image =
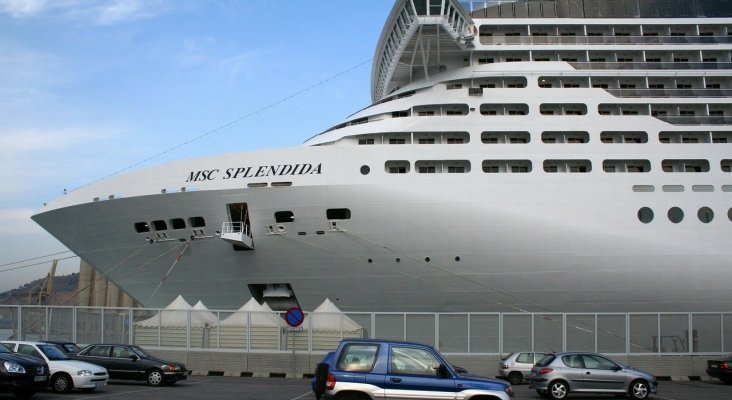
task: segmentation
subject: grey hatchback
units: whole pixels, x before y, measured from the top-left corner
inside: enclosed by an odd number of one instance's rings
[[[536,390],[540,396],[555,399],[563,399],[571,392],[617,394],[626,394],[635,399],[646,399],[650,393],[657,394],[657,381],[654,376],[646,372],[625,366],[599,354],[591,353],[573,353],[550,354],[546,356],[533,367],[529,378],[530,387]]]

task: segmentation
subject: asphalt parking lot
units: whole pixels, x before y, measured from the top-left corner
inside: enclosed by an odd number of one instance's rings
[[[310,390],[310,381],[305,379],[253,378],[191,376],[187,381],[180,382],[175,385],[156,388],[137,382],[126,382],[116,381],[91,393],[84,393],[77,391],[63,395],[48,393],[39,393],[34,396],[34,400],[53,399],[57,400],[126,399],[134,398],[139,400],[162,399],[190,400],[206,398],[221,400],[231,399],[244,400],[315,400],[315,396]],[[724,385],[717,381],[686,381],[684,382],[659,382],[659,394],[651,397],[660,400],[732,400],[732,385]],[[514,386],[516,400],[541,399],[533,390],[528,389],[528,384]],[[570,394],[569,399],[581,400],[586,399],[605,399],[616,398],[613,396],[585,396]],[[15,398],[12,394],[0,394],[0,400]]]

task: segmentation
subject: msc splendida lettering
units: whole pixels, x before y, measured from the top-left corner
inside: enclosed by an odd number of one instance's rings
[[[188,176],[185,182],[193,182],[212,181],[218,179],[226,180],[230,179],[292,175],[313,175],[322,173],[322,162],[316,165],[306,163],[302,164],[293,164],[265,165],[253,167],[252,166],[232,168],[228,168],[222,172],[220,169],[211,169],[194,171],[190,171]]]

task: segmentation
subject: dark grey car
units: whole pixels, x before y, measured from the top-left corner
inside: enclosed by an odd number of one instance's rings
[[[172,385],[181,380],[186,380],[189,373],[183,364],[156,358],[148,354],[141,348],[137,346],[118,344],[98,344],[87,346],[72,358],[89,362],[108,368],[110,379],[133,380],[143,380],[152,386],[167,385]]]
[[[564,399],[570,392],[585,393],[626,394],[635,399],[645,399],[652,393],[657,393],[657,381],[654,376],[646,372],[625,366],[602,355],[594,353],[559,353],[548,355],[533,367],[529,378],[530,388],[534,389],[543,397],[548,397],[554,399]]]

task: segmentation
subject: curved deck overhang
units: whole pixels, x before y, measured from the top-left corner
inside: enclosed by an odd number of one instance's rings
[[[377,102],[399,87],[441,71],[447,66],[443,61],[456,53],[464,53],[470,50],[477,33],[470,16],[462,7],[457,0],[400,0],[395,3],[383,30],[375,53],[371,79],[372,101]]]

